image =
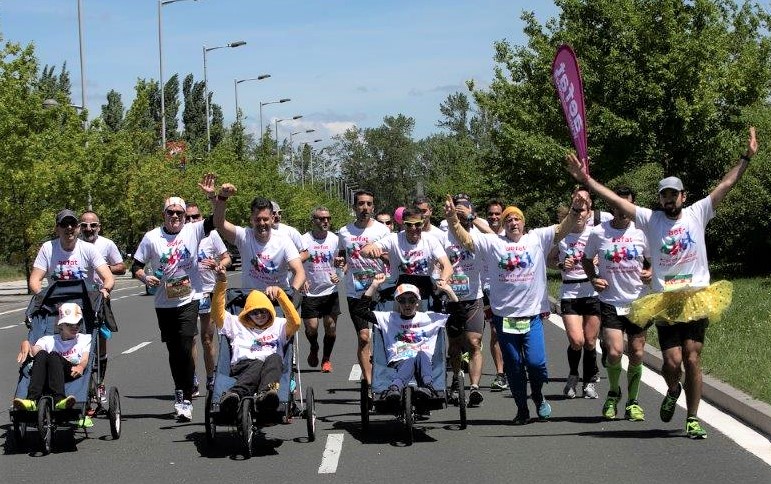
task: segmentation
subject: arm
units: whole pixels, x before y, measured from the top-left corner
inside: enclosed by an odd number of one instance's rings
[[[45,278],[46,274],[41,268],[33,267],[31,272],[29,281],[28,286],[29,290],[34,294],[39,293],[42,289],[42,282]]]
[[[627,200],[618,196],[611,190],[589,176],[582,169],[582,164],[578,159],[575,154],[571,153],[566,156],[566,161],[567,169],[576,181],[585,186],[605,200],[611,205],[617,207],[626,215],[633,220],[635,219],[636,206]]]
[[[226,269],[232,265],[232,259],[230,253],[226,251],[225,253],[220,254],[220,259],[219,266],[223,268],[224,269]]]
[[[82,376],[89,361],[89,351],[83,352],[80,362],[76,365],[72,366],[70,377],[74,378],[78,378]]]
[[[571,201],[571,207],[566,216],[555,229],[554,244],[558,244],[566,235],[572,231],[584,206],[588,205],[588,201],[576,194]],[[616,196],[612,191],[611,192],[615,196]]]
[[[296,333],[300,326],[300,317],[290,298],[286,294],[283,290],[279,289],[278,294],[278,302],[284,313],[284,315],[287,321],[286,330],[287,338],[290,338]]]
[[[231,243],[235,243],[236,227],[225,219],[226,203],[227,199],[235,194],[237,191],[235,186],[229,183],[224,183],[220,188],[219,194],[216,194],[215,184],[217,176],[212,173],[207,173],[198,184],[199,188],[203,191],[207,198],[212,202],[213,210],[212,218],[214,224],[221,236]]]
[[[31,350],[31,345],[27,339],[24,339],[20,345],[20,350],[17,356],[17,363],[21,364],[25,361],[30,354]]]
[[[442,284],[444,285],[439,285],[438,288],[447,295],[451,303],[452,302],[458,302],[459,300],[457,296],[452,289],[451,285],[449,284]]]
[[[719,184],[709,194],[713,208],[717,206],[743,175],[747,168],[750,160],[756,153],[758,148],[754,127],[750,127],[748,143],[746,152],[732,168],[723,178]]]
[[[114,286],[115,282],[114,277],[108,265],[106,263],[96,268],[97,273],[103,282],[103,286],[101,290],[105,298],[109,298],[109,294],[112,290]]]
[[[225,272],[223,271],[217,273],[217,277],[211,303],[211,320],[216,324],[217,328],[222,328],[224,324],[226,309],[225,304],[225,300],[227,285],[227,278]]]
[[[599,278],[596,272],[593,257],[592,259],[584,257],[581,262],[583,269],[591,283],[596,291],[600,292],[608,287],[608,283],[605,279]]]
[[[302,290],[305,284],[306,280],[306,275],[301,258],[297,258],[292,260],[288,263],[290,271],[292,271],[294,275],[292,279],[291,286],[295,293],[296,293]]]
[[[360,253],[363,257],[372,258],[379,258],[383,255],[383,250],[379,246],[374,243],[370,243],[361,248]]]
[[[437,282],[439,286],[445,285],[450,279],[453,273],[453,268],[447,256],[443,255],[437,260],[441,267],[442,268],[440,277],[440,281]]]
[[[108,265],[110,272],[114,275],[122,275],[126,273],[127,269],[126,264],[122,261],[119,262],[114,264]]]
[[[471,236],[460,224],[454,204],[450,195],[448,195],[445,202],[445,216],[447,220],[449,231],[458,239],[462,246],[471,252],[475,251],[473,240]]]

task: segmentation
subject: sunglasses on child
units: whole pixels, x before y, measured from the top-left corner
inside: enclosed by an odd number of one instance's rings
[[[396,299],[397,303],[402,304],[415,304],[419,301],[418,298],[414,297],[401,297]]]

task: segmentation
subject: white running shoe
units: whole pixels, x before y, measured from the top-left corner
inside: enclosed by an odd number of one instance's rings
[[[563,390],[564,395],[571,399],[576,398],[577,392],[576,390],[579,379],[578,375],[569,375],[567,378],[566,384]]]
[[[597,399],[598,395],[595,383],[590,382],[583,385],[583,397],[586,399]]]
[[[193,407],[192,403],[188,400],[184,400],[179,409],[178,417],[177,417],[180,422],[190,422],[192,419],[192,413]]]

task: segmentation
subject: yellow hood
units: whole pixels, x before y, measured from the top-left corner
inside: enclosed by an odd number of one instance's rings
[[[247,326],[252,326],[251,322],[247,320],[247,314],[256,309],[267,309],[270,314],[270,322],[265,326],[266,328],[272,325],[276,316],[275,309],[272,303],[266,295],[263,292],[256,290],[251,291],[246,300],[244,308],[238,317],[241,324]]]

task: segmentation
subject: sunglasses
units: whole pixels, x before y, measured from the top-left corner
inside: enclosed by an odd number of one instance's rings
[[[101,226],[100,225],[100,224],[95,222],[91,223],[82,223],[82,222],[79,224],[81,229],[86,229],[88,228],[95,229]]]
[[[79,323],[72,324],[66,323],[62,323],[58,325],[61,327],[61,326],[66,327],[71,329],[75,329],[79,328]]]
[[[415,304],[419,301],[416,297],[405,297],[401,298],[396,298],[397,303],[402,304]]]
[[[201,214],[193,214],[191,215],[187,215],[185,218],[186,221],[197,220],[201,219]]]
[[[56,224],[60,227],[63,228],[78,227],[79,223],[76,221],[70,221],[64,220]]]
[[[317,220],[324,222],[324,221],[328,222],[331,221],[331,217],[327,216],[328,217],[313,217]]]
[[[402,224],[406,227],[410,227],[415,228],[419,227],[423,225],[423,222],[405,222]]]
[[[391,220],[388,220],[380,222],[386,225],[392,225],[393,221]]]
[[[178,217],[183,217],[185,214],[185,212],[181,210],[165,210],[166,215],[170,216],[174,216],[175,215]]]

